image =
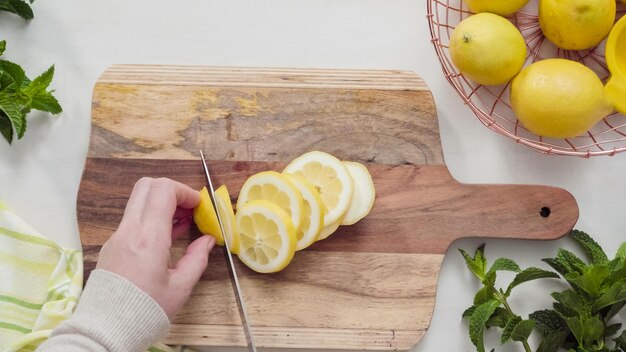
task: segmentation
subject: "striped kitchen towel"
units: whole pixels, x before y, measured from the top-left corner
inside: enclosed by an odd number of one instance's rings
[[[82,251],[65,249],[40,234],[22,219],[7,209],[5,205],[0,202],[0,352],[19,351],[34,351],[49,335],[53,328],[69,317],[73,312],[82,289],[83,276],[82,263]]]

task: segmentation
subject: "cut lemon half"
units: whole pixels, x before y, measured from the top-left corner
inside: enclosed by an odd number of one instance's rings
[[[193,211],[193,218],[196,225],[202,234],[213,236],[216,240],[216,244],[224,246],[224,238],[221,231],[215,210],[212,204],[207,188],[204,186],[200,193],[201,200],[199,204]],[[229,247],[232,253],[237,253],[239,246],[239,236],[236,227],[235,218],[229,194],[225,185],[221,185],[215,192],[216,201],[219,213],[223,223],[224,229],[229,239]]]
[[[296,230],[299,229],[302,219],[303,199],[297,187],[291,182],[287,176],[274,171],[264,171],[256,174],[248,178],[242,187],[237,203],[237,207],[238,211],[248,202],[256,200],[264,200],[269,201],[277,205],[285,211],[289,215]]]
[[[372,178],[367,168],[362,163],[347,161],[342,161],[342,162],[349,172],[354,184],[354,189],[352,199],[341,225],[350,225],[354,224],[366,216],[372,208],[375,200],[375,190]]]
[[[224,239],[221,232],[214,207],[213,206],[207,188],[203,187],[200,191],[200,203],[193,209],[193,219],[200,232],[205,235],[209,235],[215,237],[217,245],[224,245]]]
[[[228,191],[225,185],[221,185],[215,192],[215,196],[219,214],[225,231],[231,253],[237,254],[239,250],[239,235],[236,224],[234,212]]]
[[[300,175],[316,187],[319,193],[326,210],[324,218],[324,226],[327,226],[335,222],[343,216],[347,210],[351,201],[353,190],[353,182],[348,171],[339,159],[327,153],[317,151],[313,151],[302,155],[294,160],[285,168],[284,173]]]
[[[267,200],[255,200],[247,203],[237,211],[236,218],[237,225],[240,231],[240,250],[238,256],[243,263],[253,270],[260,273],[273,273],[281,270],[289,264],[294,255],[297,241],[296,230],[287,212],[277,205]]]
[[[297,175],[287,174],[286,175],[298,189],[303,199],[303,216],[301,225],[297,233],[297,241],[296,250],[301,250],[309,246],[314,243],[319,233],[323,226],[324,208],[320,195],[312,184],[302,177]]]

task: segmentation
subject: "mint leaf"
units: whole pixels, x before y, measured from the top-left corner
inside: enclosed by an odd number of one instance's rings
[[[609,310],[607,312],[604,317],[605,321],[607,321],[614,317],[620,310],[626,306],[626,302],[621,302],[619,303],[613,304]]]
[[[564,331],[568,328],[565,322],[558,313],[552,310],[545,310],[535,311],[528,316],[535,322],[535,327],[540,334],[545,337],[559,331]]]
[[[503,344],[509,341],[510,340],[514,330],[516,327],[522,320],[519,316],[515,316],[513,317],[507,321],[502,333],[501,340],[501,344]]]
[[[556,273],[538,268],[534,267],[530,267],[518,273],[508,287],[506,291],[505,296],[509,296],[512,289],[517,286],[525,282],[543,278],[557,278],[559,277]]]
[[[4,40],[0,41],[0,56],[3,55],[3,54],[6,49],[6,42],[7,41]]]
[[[587,311],[587,308],[585,308],[585,303],[579,295],[575,291],[571,290],[567,290],[562,292],[554,292],[550,295],[561,305],[554,304],[554,309],[563,317],[569,317],[573,316],[578,315]]]
[[[588,234],[582,231],[578,230],[572,230],[572,236],[577,243],[584,249],[587,255],[593,264],[603,264],[609,261],[607,256],[603,250],[598,243],[593,240]]]
[[[18,135],[18,139],[24,133],[26,125],[25,115],[22,112],[20,108],[12,98],[8,95],[0,92],[0,109],[9,119],[15,131]],[[10,143],[12,139],[6,138],[5,134],[5,138]]]
[[[526,341],[532,332],[534,327],[534,322],[531,320],[522,320],[515,326],[510,337],[514,341],[522,342],[520,341]]]
[[[543,337],[536,351],[537,352],[558,352],[561,346],[563,346],[569,334],[569,330],[565,330],[563,331],[556,331],[548,335]]]
[[[26,20],[32,19],[34,16],[32,9],[29,4],[21,0],[0,0],[0,10],[2,10],[16,14]]]
[[[485,324],[498,306],[500,305],[500,302],[494,299],[492,299],[476,307],[471,317],[470,316],[469,330],[470,338],[472,342],[476,347],[478,352],[485,352],[484,344],[484,340],[483,333]]]
[[[606,327],[605,335],[607,336],[611,336],[614,335],[621,329],[622,325],[621,323],[614,323],[616,324],[612,324]]]
[[[493,264],[489,270],[488,272],[505,271],[518,272],[522,271],[521,270],[518,264],[514,261],[510,259],[506,258],[498,258]]]
[[[476,308],[477,307],[473,305],[465,310],[462,315],[462,318],[467,318],[471,317],[471,316]]]
[[[13,133],[13,128],[10,120],[7,115],[0,111],[0,132],[5,139],[9,142],[9,145],[12,141],[14,132]]]
[[[626,281],[617,282],[610,286],[608,290],[596,300],[595,305],[596,309],[601,309],[617,303],[626,302]]]
[[[31,107],[34,109],[47,112],[54,114],[62,113],[62,108],[55,97],[49,92],[45,91],[32,96]]]
[[[620,348],[621,350],[626,351],[626,330],[624,330],[621,335],[617,338],[613,340],[616,344],[616,348]]]
[[[30,82],[31,83],[22,90],[27,94],[32,97],[36,95],[41,93],[45,93],[47,88],[50,84],[53,78],[55,69],[54,64],[43,73]]]
[[[22,84],[26,77],[24,70],[18,65],[9,61],[5,60],[0,60],[0,73],[11,83],[2,86],[2,91],[16,92],[21,88]]]
[[[485,286],[479,290],[474,297],[474,298],[473,302],[475,306],[477,306],[490,300],[491,299],[495,299],[494,295],[493,294],[493,287],[487,286]]]
[[[468,267],[473,274],[482,281],[485,277],[486,264],[486,260],[484,256],[484,244],[477,249],[473,258],[467,253],[463,249],[459,249],[459,250],[464,258]]]
[[[495,326],[500,328],[504,328],[511,315],[507,310],[501,307],[497,307],[496,309],[489,319],[485,324],[487,328]]]
[[[605,282],[609,273],[608,267],[605,265],[592,265],[583,269],[583,273],[579,275],[576,273],[571,273],[565,276],[566,280],[577,287],[590,295],[590,296],[595,297],[599,296],[602,291]]]
[[[625,242],[621,244],[621,245],[618,249],[616,255],[617,258],[622,258],[620,259],[626,260],[626,242]]]

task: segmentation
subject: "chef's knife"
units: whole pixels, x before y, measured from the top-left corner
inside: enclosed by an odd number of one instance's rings
[[[200,153],[209,189],[209,195],[216,214],[220,229],[224,239],[225,251],[228,264],[228,269],[235,294],[236,301],[243,327],[248,349],[251,352],[257,352],[250,326],[248,321],[247,312],[243,299],[239,282],[231,252],[230,250],[228,236],[224,230],[223,223],[219,213],[214,191],[214,189],[206,162],[205,158],[201,150]]]

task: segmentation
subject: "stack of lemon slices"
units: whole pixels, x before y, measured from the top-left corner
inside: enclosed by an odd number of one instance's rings
[[[328,153],[313,151],[300,156],[287,165],[283,172],[267,171],[258,173],[248,178],[242,187],[238,198],[236,215],[233,210],[227,188],[223,185],[215,191],[217,207],[233,254],[237,254],[241,261],[253,270],[262,273],[270,273],[282,270],[291,262],[296,251],[306,248],[316,241],[325,239],[337,230],[340,225],[352,225],[367,215],[373,206],[375,198],[375,191],[372,178],[365,166],[357,162],[341,161]],[[203,234],[215,236],[217,244],[224,245],[224,238],[217,222],[217,217],[207,190],[204,187],[201,191],[201,202],[194,210],[194,220],[198,228]]]

